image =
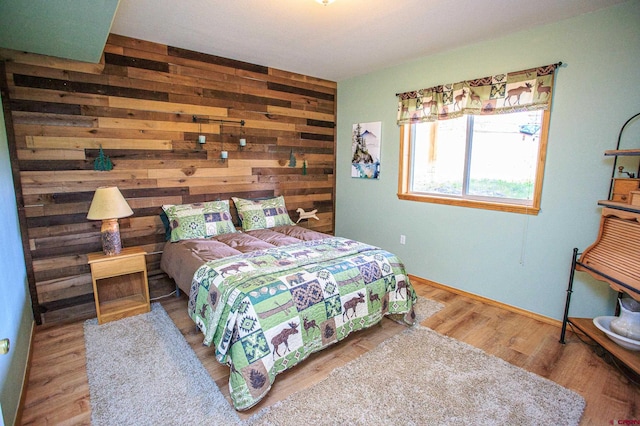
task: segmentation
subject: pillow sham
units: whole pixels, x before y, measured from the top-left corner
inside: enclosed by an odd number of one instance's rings
[[[229,209],[229,201],[227,200],[199,203],[176,205],[166,205],[162,206],[169,220],[171,232],[171,236],[170,240],[173,242],[184,240],[200,238],[206,238],[223,234],[236,232]]]
[[[232,197],[234,202],[244,231],[263,229],[286,225],[294,225],[288,214],[283,195],[278,197],[260,200],[251,200],[234,197]]]

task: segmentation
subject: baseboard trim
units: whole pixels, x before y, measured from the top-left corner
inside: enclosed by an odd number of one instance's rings
[[[452,293],[464,296],[474,300],[506,310],[515,313],[537,320],[541,322],[555,326],[560,328],[562,325],[562,321],[539,314],[520,308],[500,302],[462,290],[426,279],[410,274],[408,274],[411,281],[412,280],[436,288],[442,289]]]

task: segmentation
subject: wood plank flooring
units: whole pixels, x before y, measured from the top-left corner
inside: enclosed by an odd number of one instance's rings
[[[419,295],[443,303],[444,309],[421,323],[443,334],[468,343],[518,366],[554,381],[581,394],[588,403],[580,425],[599,425],[618,424],[618,420],[640,420],[640,388],[630,383],[611,365],[595,354],[592,348],[581,342],[575,334],[568,333],[566,345],[558,343],[560,331],[558,327],[421,282],[413,282]],[[31,367],[22,420],[24,425],[65,425],[90,424],[90,404],[86,372],[82,320],[77,320],[68,324],[46,325],[38,327],[35,334]],[[241,413],[241,417],[248,417],[254,412],[285,398],[292,393],[313,385],[327,376],[331,370],[365,353],[387,338],[401,331],[405,326],[386,319],[380,325],[361,332],[327,350],[314,355],[301,365],[279,376],[270,394],[253,410]],[[183,334],[227,398],[229,394],[227,384],[229,370],[215,361],[211,349],[202,345],[202,337],[186,313],[186,296],[163,298],[161,303]]]

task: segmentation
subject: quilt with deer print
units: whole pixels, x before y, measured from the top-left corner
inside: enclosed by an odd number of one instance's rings
[[[332,237],[281,247],[277,247],[210,261],[201,266],[194,274],[188,308],[189,314],[204,335],[204,344],[214,347],[217,361],[230,366],[231,372],[229,382],[233,405],[239,410],[248,409],[257,403],[269,390],[277,374],[299,363],[311,354],[347,337],[350,333],[377,324],[386,314],[399,314],[408,324],[413,324],[415,318],[413,306],[417,298],[401,261],[393,254],[376,247],[344,238]]]

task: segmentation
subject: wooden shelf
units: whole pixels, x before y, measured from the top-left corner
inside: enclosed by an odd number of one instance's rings
[[[143,313],[149,312],[149,303],[143,294],[137,294],[125,297],[114,300],[103,302],[101,304],[101,317],[103,323],[122,318]]]
[[[626,211],[634,213],[640,213],[640,206],[635,206],[627,203],[611,201],[612,200],[598,200],[598,205],[605,207],[609,207],[618,210]]]
[[[624,149],[622,150],[606,150],[604,154],[606,156],[636,156],[640,155],[640,149]]]
[[[579,318],[569,317],[568,321],[585,334],[601,346],[608,352],[627,366],[637,374],[640,374],[640,352],[632,351],[622,347],[611,340],[605,333],[598,329],[590,318]]]
[[[631,175],[627,178],[615,178],[617,170],[622,171],[624,166],[618,167],[618,156],[640,156],[640,148],[607,150],[603,155],[616,157],[613,167],[609,199],[597,201],[602,208],[600,224],[597,240],[581,254],[574,248],[573,257],[567,292],[560,342],[565,344],[565,332],[569,323],[594,341],[634,372],[640,375],[640,351],[632,351],[622,347],[609,338],[606,334],[596,327],[592,319],[569,317],[569,311],[575,271],[582,271],[601,281],[608,283],[621,296],[624,292],[640,302],[640,246],[638,242],[640,235],[640,208],[637,201],[640,189],[640,178]],[[640,114],[639,112],[626,121],[620,131],[616,148],[620,148],[620,139],[625,126]]]

